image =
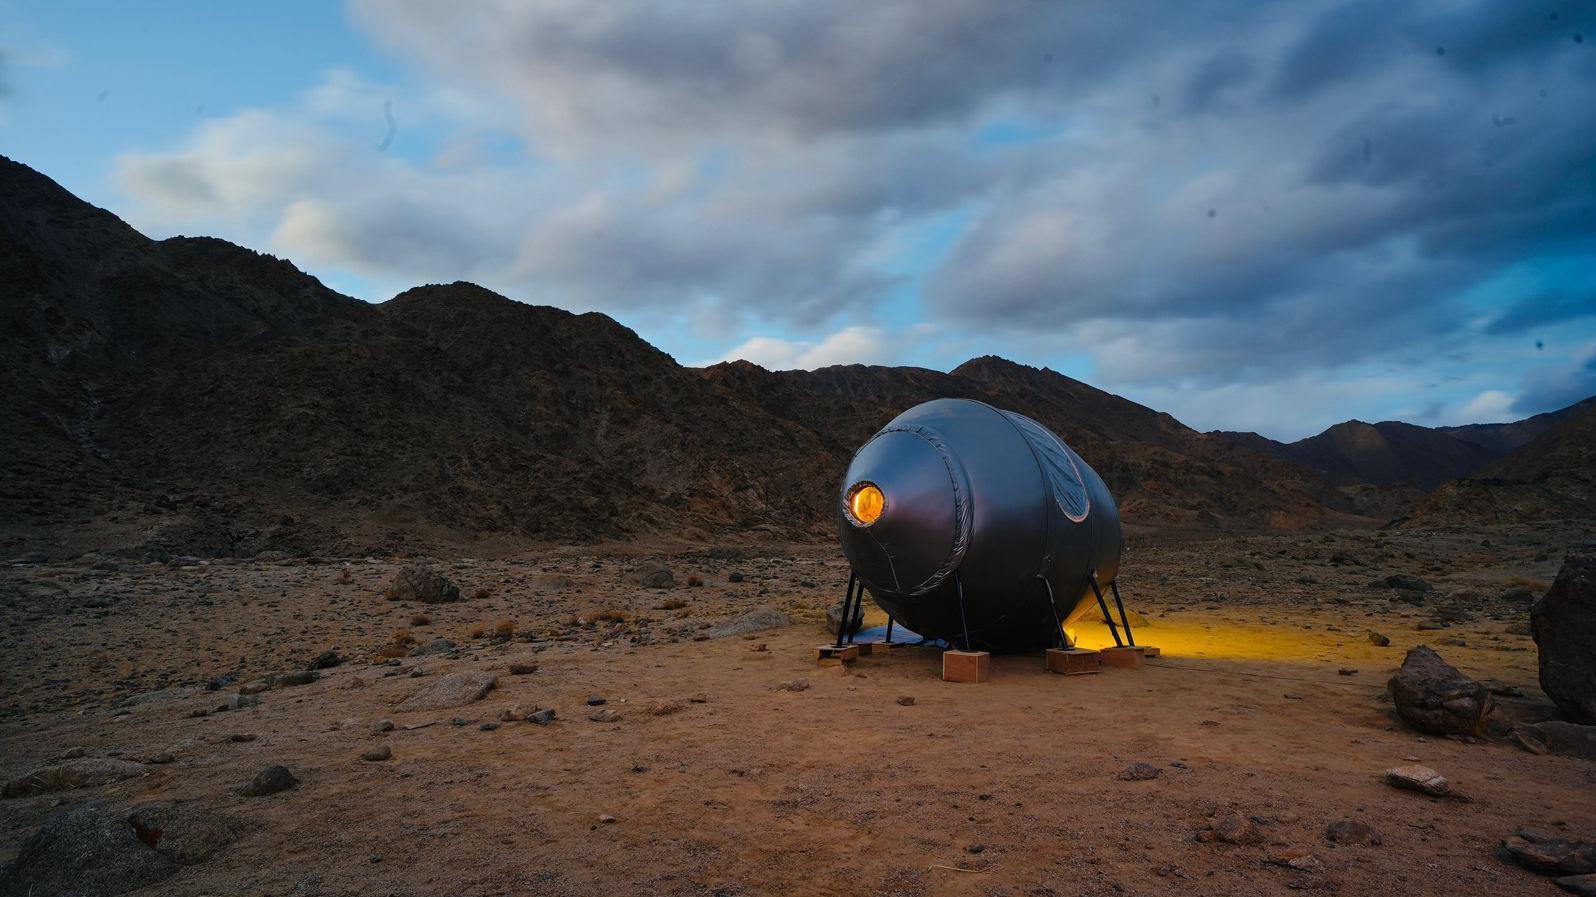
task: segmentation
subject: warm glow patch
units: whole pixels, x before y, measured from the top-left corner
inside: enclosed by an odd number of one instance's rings
[[[856,525],[869,526],[878,520],[884,509],[884,495],[878,487],[870,483],[858,483],[850,491],[847,507],[851,518]]]

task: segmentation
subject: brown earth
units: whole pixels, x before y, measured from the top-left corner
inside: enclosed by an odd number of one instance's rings
[[[139,894],[832,894],[844,891],[915,894],[1552,894],[1552,884],[1492,856],[1500,840],[1526,824],[1572,837],[1596,835],[1596,765],[1526,752],[1505,741],[1469,742],[1423,737],[1399,724],[1384,687],[1407,647],[1426,642],[1466,673],[1511,692],[1497,699],[1506,719],[1545,718],[1519,586],[1542,591],[1566,553],[1596,541],[1593,529],[1561,526],[1458,533],[1387,531],[1133,542],[1122,578],[1131,607],[1147,619],[1138,635],[1166,653],[1151,667],[1068,678],[1043,673],[1038,657],[999,657],[986,685],[942,683],[936,649],[905,647],[833,669],[813,665],[824,608],[840,596],[843,565],[833,550],[778,543],[705,549],[670,543],[563,548],[437,562],[471,599],[441,606],[390,602],[381,594],[399,559],[219,561],[172,567],[99,561],[9,568],[0,580],[6,661],[0,668],[0,777],[10,781],[79,747],[88,757],[173,758],[141,777],[92,788],[0,801],[0,862],[58,807],[98,798],[116,807],[159,798],[211,805],[242,824],[239,841]],[[309,684],[265,690],[260,707],[214,713],[236,683],[206,692],[209,678],[234,675],[239,683],[299,667],[331,647],[354,659]],[[443,675],[474,669],[498,673],[498,687],[481,701],[451,710],[399,714],[392,706]],[[1383,770],[1417,761],[1439,770],[1470,803],[1432,799],[1382,784]],[[793,627],[697,642],[706,627],[765,605],[793,615]],[[398,630],[455,641],[456,652],[371,663]],[[273,763],[286,764],[302,784],[271,797],[243,798],[235,790]],[[705,584],[658,591],[635,586],[631,569],[658,561]],[[1325,827],[1342,819],[1370,824],[1381,844],[1329,844]],[[1196,833],[1236,813],[1251,843],[1200,843]],[[1369,583],[1397,572],[1422,577],[1435,588],[1420,600]],[[484,731],[510,705],[556,709],[553,725],[509,721]],[[1138,761],[1161,769],[1151,781],[1120,779]],[[619,718],[590,722],[594,695]],[[382,744],[392,759],[368,763],[360,754]],[[509,675],[511,661],[536,661],[536,673]],[[499,620],[515,625],[508,642],[490,638]],[[1106,642],[1101,628],[1081,633],[1086,644]],[[1371,628],[1393,643],[1375,648]]]

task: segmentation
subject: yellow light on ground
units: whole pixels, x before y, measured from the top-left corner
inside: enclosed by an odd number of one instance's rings
[[[869,526],[878,520],[884,509],[884,495],[878,487],[870,483],[858,483],[849,492],[848,509],[850,515],[856,525]]]

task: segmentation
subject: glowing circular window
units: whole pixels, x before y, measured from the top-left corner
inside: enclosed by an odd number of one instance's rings
[[[885,502],[884,495],[874,483],[862,482],[854,485],[849,490],[846,507],[852,522],[859,526],[869,526],[878,520],[884,510]]]

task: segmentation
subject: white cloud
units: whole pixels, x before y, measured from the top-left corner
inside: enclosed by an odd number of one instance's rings
[[[1515,420],[1522,416],[1514,413],[1513,408],[1515,399],[1512,394],[1502,390],[1485,390],[1467,402],[1460,408],[1455,416],[1459,421],[1477,423],[1505,422]]]
[[[719,361],[747,360],[770,370],[814,369],[834,365],[855,364],[892,365],[904,347],[900,341],[891,341],[880,328],[869,326],[850,326],[827,336],[818,342],[797,341],[763,336],[750,338],[726,353]]]

